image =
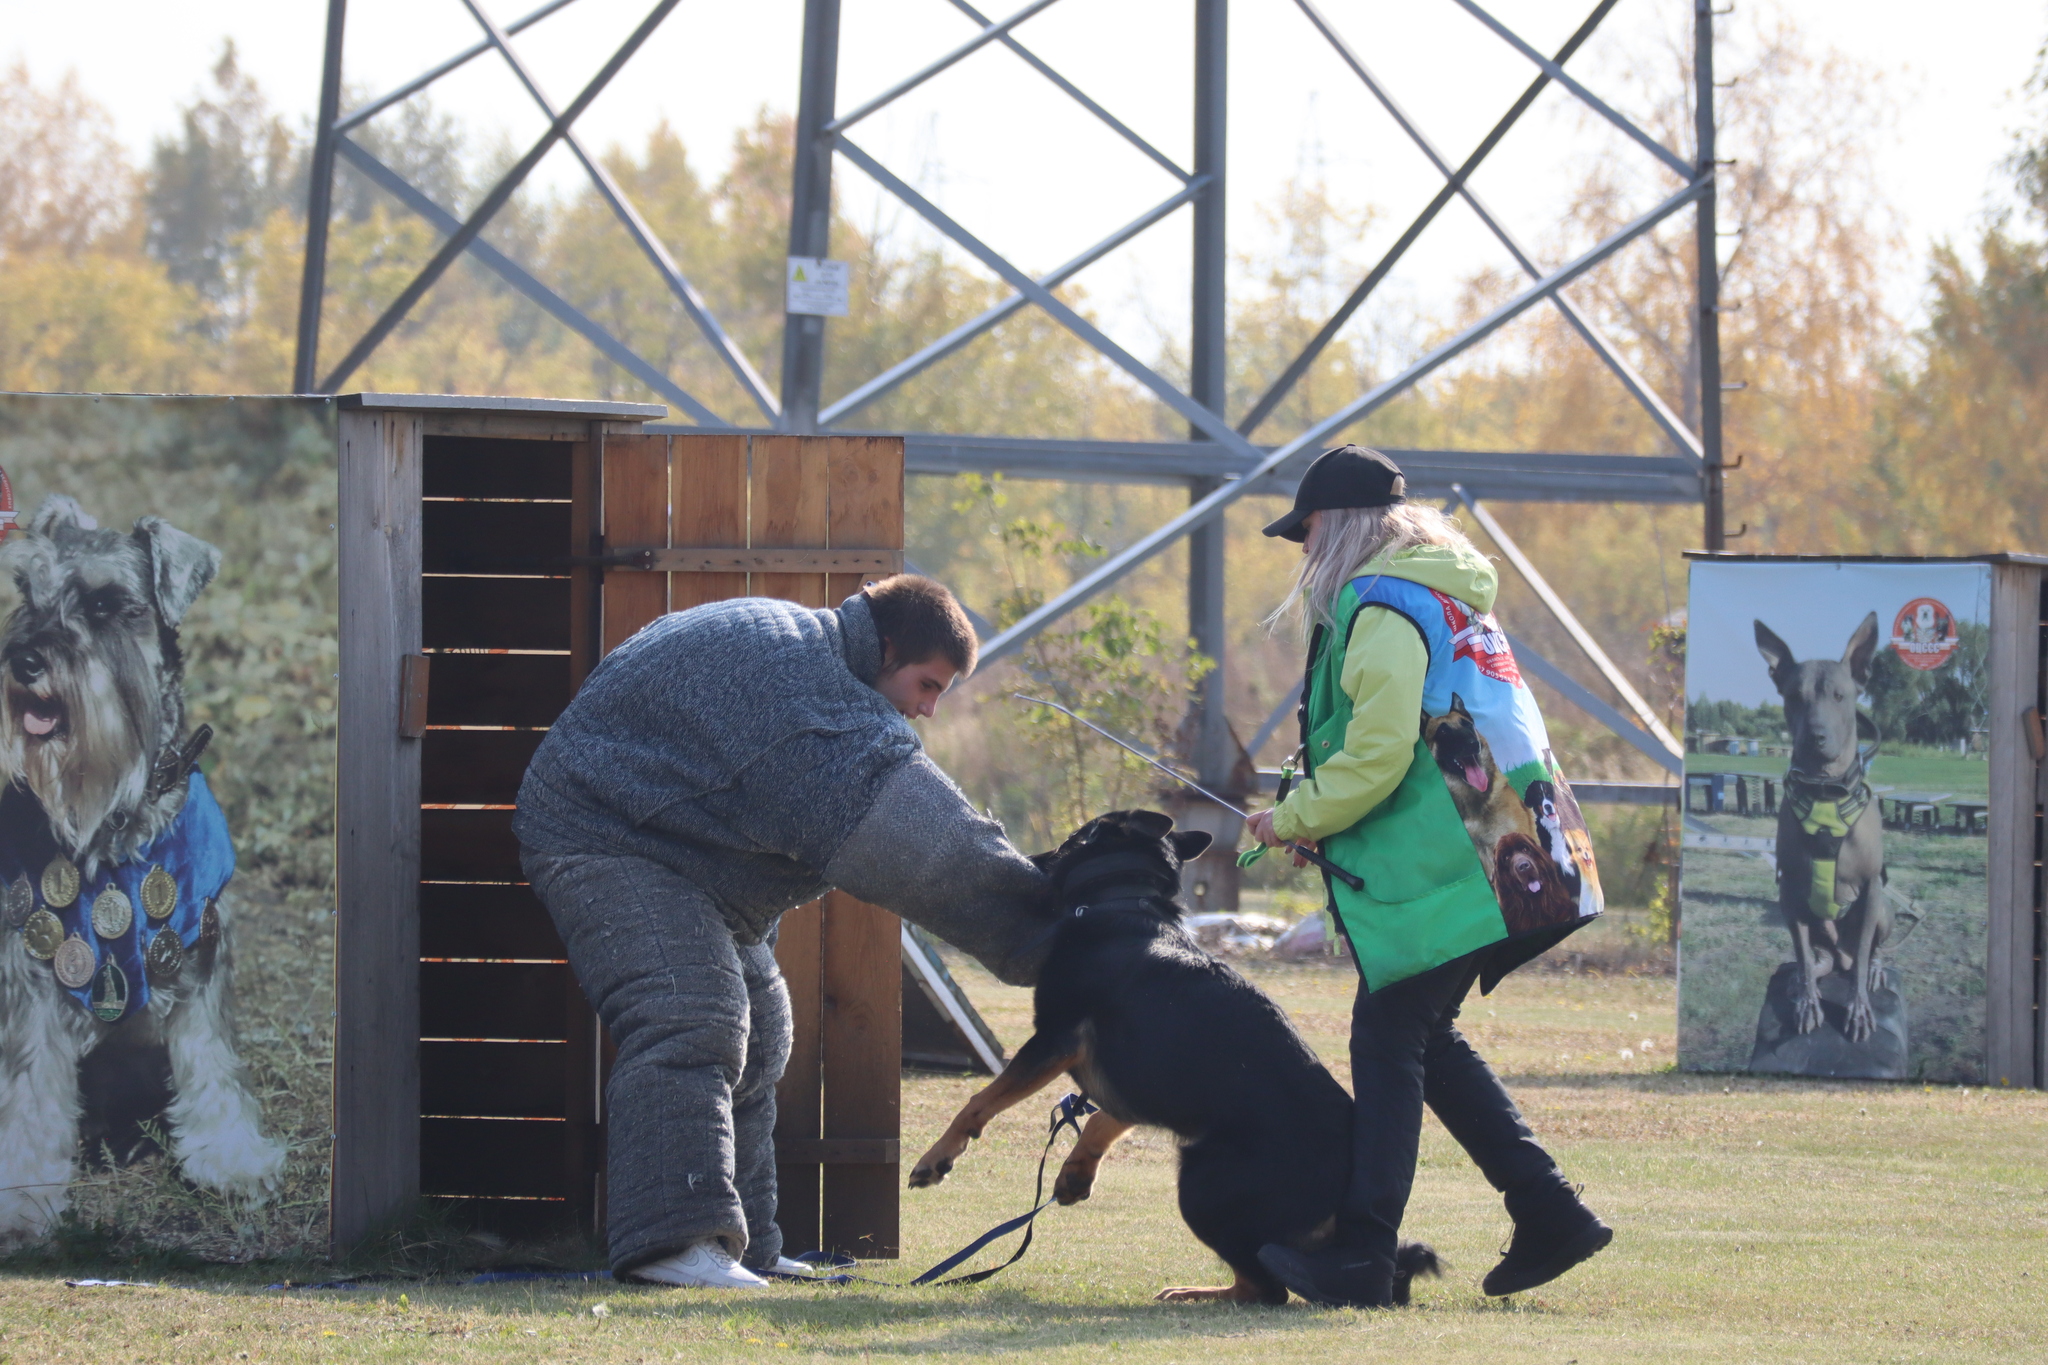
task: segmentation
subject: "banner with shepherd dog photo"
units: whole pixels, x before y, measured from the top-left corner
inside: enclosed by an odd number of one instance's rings
[[[118,1251],[172,1248],[211,1258],[243,1259],[321,1249],[326,1244],[332,1045],[333,811],[337,652],[334,408],[329,400],[0,394],[0,926],[0,1253],[30,1250],[68,1232],[90,1234]]]
[[[1988,729],[1991,568],[1981,563],[1856,563],[1776,561],[1693,564],[1686,655],[1686,780],[1681,882],[1680,1065],[1687,1069],[1964,1082],[1984,1079],[1987,924]]]

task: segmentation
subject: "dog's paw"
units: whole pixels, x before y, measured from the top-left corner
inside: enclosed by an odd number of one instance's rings
[[[932,1187],[942,1182],[953,1167],[953,1160],[949,1158],[934,1158],[929,1154],[912,1169],[907,1183],[909,1188],[918,1189]]]
[[[1875,1032],[1874,1012],[1868,1000],[1859,994],[1847,1007],[1844,1028],[1845,1035],[1851,1042],[1863,1042]]]
[[[1798,996],[1794,1010],[1797,1033],[1804,1034],[1816,1031],[1821,1027],[1823,1020],[1821,1000],[1818,991]]]
[[[252,1130],[231,1130],[197,1135],[180,1133],[176,1145],[176,1157],[184,1175],[195,1183],[252,1203],[262,1203],[279,1191],[286,1154],[284,1146]]]
[[[1061,1168],[1054,1186],[1054,1199],[1063,1207],[1087,1200],[1091,1194],[1096,1173],[1094,1169],[1070,1163]]]

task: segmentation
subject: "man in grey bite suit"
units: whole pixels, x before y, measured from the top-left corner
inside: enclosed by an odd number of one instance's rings
[[[618,1047],[607,1091],[609,1240],[613,1272],[662,1283],[742,1288],[766,1284],[751,1268],[778,1267],[773,1093],[790,1053],[789,996],[772,955],[780,914],[836,888],[900,914],[968,952],[1013,985],[1034,981],[1053,912],[1044,877],[925,755],[908,719],[931,715],[948,686],[975,665],[976,636],[955,599],[931,580],[901,574],[870,585],[830,611],[760,597],[730,600],[660,617],[612,652],[591,674],[537,751],[520,789],[515,825],[526,875],[556,923],[578,980]]]

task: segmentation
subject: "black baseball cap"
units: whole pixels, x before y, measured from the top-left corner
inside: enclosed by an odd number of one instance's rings
[[[1389,506],[1405,502],[1405,479],[1399,468],[1384,453],[1354,444],[1328,449],[1309,466],[1300,481],[1293,510],[1265,527],[1264,535],[1302,543],[1308,537],[1304,522],[1310,513],[1319,510]]]

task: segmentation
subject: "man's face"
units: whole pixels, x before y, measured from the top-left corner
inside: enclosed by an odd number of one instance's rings
[[[898,666],[894,664],[889,653],[885,653],[885,666],[874,686],[907,719],[925,718],[935,714],[939,701],[957,677],[957,669],[942,655],[921,662]]]

